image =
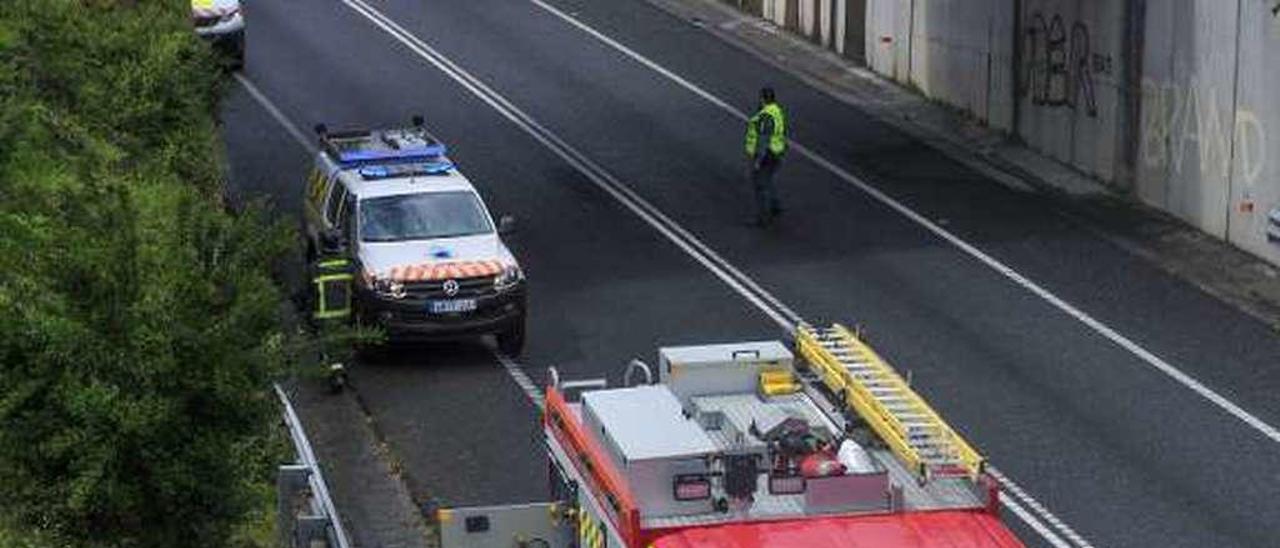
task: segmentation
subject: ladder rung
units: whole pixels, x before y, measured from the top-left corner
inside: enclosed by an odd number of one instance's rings
[[[912,421],[916,423],[931,423],[933,422],[928,415],[918,412],[912,408],[903,408],[899,407],[894,409],[891,414],[900,421]]]

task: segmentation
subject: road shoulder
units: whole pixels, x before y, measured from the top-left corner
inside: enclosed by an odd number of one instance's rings
[[[355,396],[349,391],[339,394],[329,393],[324,382],[316,378],[300,382],[293,398],[330,486],[335,504],[339,509],[355,546],[391,548],[427,548],[437,545],[400,476],[395,459],[380,441]]]

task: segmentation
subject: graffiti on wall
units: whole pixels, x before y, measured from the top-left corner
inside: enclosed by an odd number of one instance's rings
[[[1068,29],[1060,13],[1049,16],[1037,11],[1032,13],[1025,26],[1023,45],[1024,57],[1019,94],[1038,106],[1063,107],[1073,110],[1081,110],[1090,117],[1098,117],[1095,76],[1112,74],[1112,56],[1096,53],[1092,49],[1090,30],[1084,22],[1076,21]]]
[[[1270,8],[1270,12],[1272,16],[1272,24],[1271,26],[1273,33],[1276,37],[1280,37],[1280,1],[1277,1],[1274,7]]]
[[[1226,182],[1232,167],[1232,143],[1243,183],[1249,188],[1258,181],[1268,162],[1268,136],[1261,121],[1251,110],[1240,108],[1232,115],[1229,108],[1221,109],[1222,100],[1229,98],[1229,90],[1220,90],[1218,85],[1204,83],[1197,78],[1193,78],[1184,85],[1157,82],[1148,78],[1143,80],[1142,139],[1142,155],[1145,166],[1153,168],[1169,168],[1174,174],[1182,174],[1189,157],[1198,162],[1200,177],[1215,177]]]

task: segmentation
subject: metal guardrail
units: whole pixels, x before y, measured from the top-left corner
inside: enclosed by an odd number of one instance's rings
[[[330,495],[317,460],[300,421],[288,397],[279,384],[275,384],[274,389],[284,408],[284,418],[294,445],[299,463],[279,467],[277,479],[278,523],[282,546],[293,548],[311,548],[315,542],[324,542],[330,548],[350,548],[351,544]],[[300,497],[306,495],[308,500],[306,511],[301,511],[295,506]]]

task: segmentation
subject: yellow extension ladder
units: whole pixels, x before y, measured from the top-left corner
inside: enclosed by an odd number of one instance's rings
[[[835,324],[828,328],[815,328],[803,323],[796,331],[797,346],[801,354],[827,387],[869,425],[886,444],[917,476],[917,480],[922,484],[934,478],[967,476],[976,480],[985,467],[985,460],[940,417],[888,364],[854,333],[842,325]]]

